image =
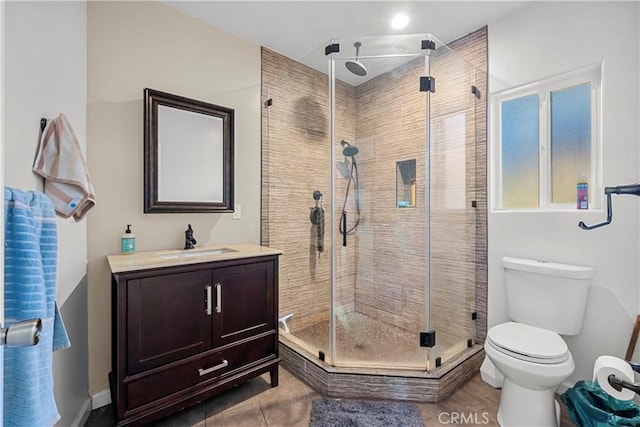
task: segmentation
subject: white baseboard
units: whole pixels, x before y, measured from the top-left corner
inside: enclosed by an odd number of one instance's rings
[[[111,402],[111,397],[109,389],[105,389],[91,396],[92,406],[92,410],[93,410],[109,405]]]
[[[83,427],[90,416],[92,403],[92,399],[88,396],[83,404],[77,415],[73,421],[70,427]]]

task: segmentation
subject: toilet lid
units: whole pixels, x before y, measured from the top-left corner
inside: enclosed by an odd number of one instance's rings
[[[557,333],[540,328],[524,324],[512,322],[509,322],[492,327],[488,332],[487,338],[493,344],[505,352],[509,353],[518,358],[529,361],[536,361],[539,363],[557,363],[568,359],[568,348],[565,342]]]

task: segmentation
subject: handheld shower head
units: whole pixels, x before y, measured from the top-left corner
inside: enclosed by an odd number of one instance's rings
[[[348,70],[354,74],[360,76],[366,76],[367,70],[365,66],[359,60],[359,49],[361,46],[361,42],[355,42],[354,45],[356,49],[356,57],[355,61],[348,61],[344,64]]]
[[[346,157],[353,157],[358,154],[359,151],[357,147],[351,144],[345,140],[341,140],[340,144],[343,148],[343,155]]]

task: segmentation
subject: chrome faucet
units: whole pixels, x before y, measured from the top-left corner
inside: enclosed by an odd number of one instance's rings
[[[197,242],[194,238],[193,235],[193,230],[190,223],[189,225],[188,223],[188,228],[185,232],[185,245],[184,249],[194,249]]]

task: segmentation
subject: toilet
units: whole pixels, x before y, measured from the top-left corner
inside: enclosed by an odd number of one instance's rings
[[[590,283],[594,273],[594,268],[509,257],[504,257],[502,261],[505,281],[507,317],[511,321],[490,327],[484,346],[486,358],[481,369],[482,379],[494,386],[502,386],[501,397],[497,416],[500,426],[558,426],[560,413],[559,407],[554,398],[554,394],[559,385],[573,373],[575,366],[572,356],[565,342],[560,335],[577,335],[581,330]]]

